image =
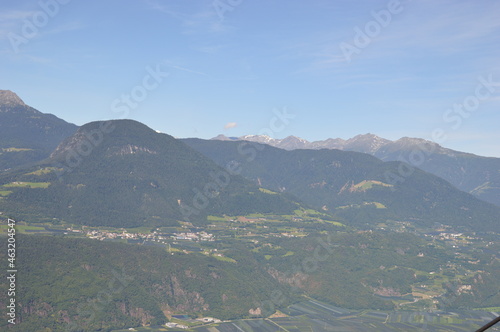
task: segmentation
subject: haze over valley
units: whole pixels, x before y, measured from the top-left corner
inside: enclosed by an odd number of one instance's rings
[[[500,65],[500,1],[447,0],[273,1],[255,0],[105,0],[28,0],[0,2],[0,244],[0,308],[0,332],[256,332],[365,331],[431,332],[500,331]]]
[[[495,317],[487,311],[498,306],[498,241],[500,207],[454,185],[475,170],[477,183],[487,181],[499,159],[479,157],[436,146],[427,158],[435,169],[462,169],[444,179],[397,159],[430,142],[406,138],[393,142],[366,134],[330,147],[293,138],[278,141],[256,136],[212,139],[177,139],[132,120],[95,121],[79,127],[26,105],[13,91],[1,91],[0,212],[9,219],[0,226],[5,235],[15,219],[17,233],[19,281],[23,286],[16,299],[22,309],[12,329],[35,330],[41,326],[55,330],[113,330],[132,327],[189,327],[202,331],[205,323],[219,326],[249,324],[256,331],[278,325],[296,326],[299,316],[304,328],[314,328],[318,318],[328,328],[355,328],[358,320],[382,330],[388,327],[405,330],[442,330],[445,317],[447,331],[460,331]],[[464,168],[464,157],[473,165],[484,163],[484,171]],[[107,280],[120,280],[122,287],[112,290],[105,287]],[[489,197],[497,197],[492,187]],[[104,302],[102,293],[110,297]]]

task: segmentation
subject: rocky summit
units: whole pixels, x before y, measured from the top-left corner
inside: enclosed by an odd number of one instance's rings
[[[4,106],[8,106],[12,107],[13,106],[26,106],[26,105],[19,96],[15,93],[9,90],[0,90],[0,112],[3,105]]]

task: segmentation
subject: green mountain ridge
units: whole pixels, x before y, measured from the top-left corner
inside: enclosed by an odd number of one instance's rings
[[[241,174],[251,181],[269,189],[290,194],[299,200],[316,208],[325,210],[340,218],[344,218],[357,225],[372,224],[389,219],[410,221],[428,225],[434,222],[458,226],[465,226],[478,231],[499,231],[500,208],[460,191],[443,179],[400,162],[384,162],[370,155],[356,152],[323,149],[319,150],[296,150],[288,151],[257,143],[249,142],[185,139],[184,142],[216,161],[219,165],[236,164],[242,169]]]
[[[37,163],[3,172],[0,176],[0,214],[20,221],[73,224],[122,228],[140,227],[154,231],[160,226],[178,226],[180,221],[190,221],[197,232],[215,221],[207,216],[247,216],[251,213],[287,214],[287,219],[277,221],[258,217],[227,218],[222,235],[216,241],[199,244],[203,251],[169,250],[178,239],[154,247],[65,237],[80,236],[69,232],[58,237],[39,235],[18,235],[19,289],[19,331],[42,329],[94,331],[162,324],[174,313],[229,319],[265,316],[306,296],[347,308],[392,310],[396,304],[385,297],[396,295],[399,302],[418,298],[416,288],[424,283],[435,292],[442,292],[444,283],[456,276],[456,285],[443,297],[436,293],[431,300],[419,302],[418,306],[444,306],[456,308],[471,308],[497,305],[498,265],[496,246],[471,249],[466,255],[444,245],[441,240],[431,241],[412,234],[372,230],[377,223],[387,221],[408,221],[420,226],[429,226],[436,222],[483,232],[498,231],[499,209],[458,190],[444,180],[417,169],[403,178],[400,171],[408,165],[398,162],[384,162],[367,154],[334,150],[303,150],[287,151],[258,144],[176,139],[132,120],[94,121],[81,127]],[[312,207],[322,211],[326,221],[342,221],[347,227],[295,217],[294,211],[303,206]],[[126,280],[127,287],[118,287],[117,274]],[[8,299],[4,292],[0,297],[0,305]],[[7,261],[5,250],[0,258]]]
[[[7,169],[18,167],[24,165],[29,165],[47,158],[51,153],[63,139],[73,134],[78,127],[63,120],[51,114],[44,114],[31,107],[27,106],[15,93],[7,90],[0,90],[0,174]]]
[[[223,135],[216,136],[213,140],[243,140],[266,144],[286,150],[305,149],[336,149],[359,152],[370,154],[384,161],[401,161],[411,164],[412,166],[441,177],[463,191],[470,193],[483,200],[500,206],[500,158],[478,156],[474,154],[457,151],[443,147],[434,142],[418,138],[403,137],[395,141],[385,139],[372,134],[364,134],[345,140],[338,138],[312,142],[292,136],[282,139],[274,139],[260,135],[250,135],[233,138],[229,138]]]
[[[258,308],[259,304],[267,300],[271,291],[280,290],[287,297],[283,305],[289,304],[295,298],[287,286],[278,284],[250,255],[238,257],[239,263],[235,264],[200,255],[172,255],[163,248],[102,242],[84,239],[71,239],[49,236],[18,236],[19,253],[18,260],[19,275],[18,284],[21,288],[17,296],[19,322],[14,326],[9,326],[8,331],[39,331],[43,328],[49,328],[53,331],[105,331],[133,326],[164,324],[168,320],[165,316],[175,313],[203,314],[225,319],[251,316],[250,311]],[[0,299],[2,305],[8,301],[6,292],[1,292]],[[0,324],[0,330],[6,328],[7,323],[4,319]],[[0,284],[5,290],[7,280],[3,278]],[[0,258],[7,259],[3,251]]]
[[[280,195],[270,195],[262,192],[254,185],[240,176],[218,166],[211,160],[169,135],[157,133],[141,123],[130,120],[115,120],[108,122],[94,122],[84,125],[72,136],[64,140],[52,154],[50,158],[31,168],[9,173],[0,178],[0,185],[6,194],[0,201],[0,210],[20,220],[35,221],[60,220],[76,224],[122,227],[159,226],[177,225],[178,220],[204,222],[209,214],[243,214],[273,211],[283,213],[293,211],[298,205]],[[43,187],[30,188],[31,183],[43,183]]]

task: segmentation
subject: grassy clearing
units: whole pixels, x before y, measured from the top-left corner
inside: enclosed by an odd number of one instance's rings
[[[357,208],[361,208],[364,206],[370,205],[374,205],[377,209],[384,209],[387,207],[381,203],[377,202],[364,202],[362,205],[358,204],[354,204],[342,206],[336,207],[336,209],[340,209]]]
[[[384,209],[388,208],[383,204],[378,202],[373,202],[373,203],[376,207],[378,209]]]
[[[345,227],[345,225],[339,222],[335,221],[325,220],[325,222],[332,224],[336,226],[343,227]]]
[[[22,187],[33,188],[48,188],[51,183],[49,182],[12,182],[12,183],[4,185],[3,186],[3,187],[8,188]]]
[[[13,192],[11,191],[0,191],[0,196],[4,196],[3,197],[7,196]]]
[[[370,180],[365,180],[361,182],[355,185],[354,184],[354,189],[361,191],[365,191],[370,189],[374,187],[375,185],[387,187],[391,187],[394,185],[387,184],[380,181]]]
[[[173,253],[182,253],[183,251],[183,250],[173,247],[168,247],[167,250],[168,252]]]
[[[34,149],[22,148],[17,148],[11,147],[13,148],[1,148],[2,152],[20,152],[27,151],[31,151]]]
[[[209,215],[208,217],[207,215],[207,221],[227,221],[226,218],[222,217],[214,216]]]
[[[488,307],[484,308],[476,308],[472,310],[475,310],[479,311],[496,312],[500,312],[500,307]]]
[[[267,194],[276,195],[277,193],[267,189],[263,188],[259,188],[260,191]]]
[[[294,210],[295,217],[296,216],[300,217],[313,216],[326,216],[328,215],[312,209],[308,209],[300,208],[302,209],[298,209]]]
[[[134,233],[147,234],[151,233],[152,229],[151,227],[138,227],[136,228],[128,228],[124,230],[129,233]]]
[[[55,167],[45,167],[47,168],[42,168],[38,170],[33,172],[27,173],[24,175],[36,175],[38,176],[50,173],[57,170],[63,170]]]
[[[212,255],[212,257],[216,258],[218,260],[227,262],[236,263],[237,263],[237,261],[229,257],[224,256],[220,256],[216,254],[217,255]]]

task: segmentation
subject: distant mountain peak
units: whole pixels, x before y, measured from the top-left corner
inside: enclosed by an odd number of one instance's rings
[[[218,136],[211,138],[211,140],[220,140],[224,141],[229,140],[231,139],[223,134],[219,134]]]
[[[241,139],[260,139],[269,141],[274,140],[274,139],[267,135],[244,135],[246,136],[242,136]]]
[[[396,142],[408,144],[422,144],[426,143],[437,144],[433,142],[420,138],[406,137],[406,136],[394,141]]]
[[[359,134],[353,137],[354,138],[380,138],[380,137],[371,133],[367,133],[365,134]]]
[[[380,137],[370,133],[365,134],[361,134],[349,139],[345,143],[345,149],[353,150],[362,152],[367,153],[374,154],[378,149],[387,144],[392,142],[391,141]]]
[[[386,139],[371,133],[359,134],[351,138],[345,140],[341,138],[329,138],[325,140],[315,141],[311,142],[307,140],[293,135],[280,139],[272,138],[266,135],[248,135],[237,137],[227,137],[221,134],[211,140],[239,140],[256,142],[287,150],[304,149],[335,149],[368,153],[384,160],[386,159],[385,155],[399,149],[403,151],[419,149],[426,151],[433,151],[442,154],[453,156],[464,153],[444,148],[438,144],[434,142],[420,138],[404,137],[394,141]]]
[[[280,139],[275,139],[265,135],[246,135],[231,140],[240,140],[249,141],[266,144],[287,150],[302,149],[332,149],[351,150],[374,154],[379,149],[385,145],[393,142],[370,133],[366,134],[361,134],[346,140],[338,138],[331,138],[321,141],[317,141],[311,142],[305,139],[293,135]],[[218,136],[213,138],[213,140],[226,140],[230,139],[223,135]]]
[[[128,155],[145,152],[151,154],[158,154],[154,147],[147,144],[151,142],[151,137],[162,136],[164,141],[167,137],[171,140],[175,140],[172,136],[165,134],[160,134],[146,125],[134,120],[124,119],[119,120],[99,121],[91,122],[79,127],[77,131],[72,135],[63,140],[52,153],[49,157],[54,160],[66,158],[69,151],[81,151],[82,148],[92,150],[99,147],[104,140],[113,143],[108,144],[106,149],[109,150],[109,155]],[[135,137],[137,142],[140,139],[147,143],[134,143],[124,142],[124,137]],[[84,156],[86,152],[79,152]]]
[[[368,141],[384,143],[385,142],[391,142],[388,140],[373,134],[369,133],[365,134],[360,134],[353,137],[347,140],[346,142],[361,141]]]
[[[302,138],[296,136],[290,135],[292,136],[289,136],[283,139],[282,141],[298,141],[304,143],[308,143],[308,141]]]
[[[17,94],[9,90],[0,90],[0,106],[26,106],[26,104],[21,100],[23,99],[19,98]]]

